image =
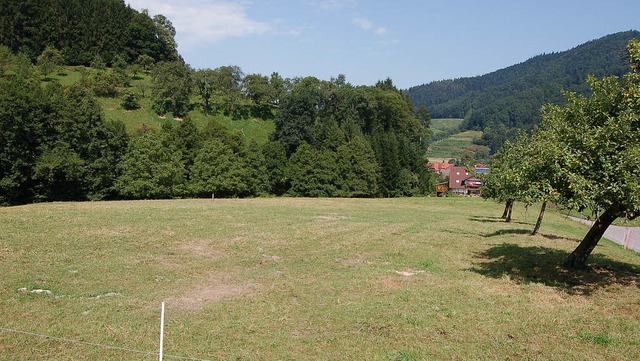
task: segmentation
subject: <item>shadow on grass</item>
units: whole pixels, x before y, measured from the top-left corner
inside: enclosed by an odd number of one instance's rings
[[[615,261],[600,255],[591,255],[589,261],[589,267],[582,270],[569,270],[563,267],[563,263],[568,254],[567,252],[550,248],[534,246],[523,247],[515,244],[506,243],[495,246],[477,254],[477,262],[471,270],[484,276],[498,279],[507,276],[512,280],[519,284],[540,283],[571,294],[588,295],[599,289],[616,284],[619,285],[640,287],[640,267],[626,263]]]
[[[506,222],[503,218],[499,217],[486,217],[472,216],[468,219],[475,222],[490,223],[494,223],[515,224],[523,224],[528,225],[529,223],[512,220],[510,222]]]
[[[492,233],[483,235],[483,237],[488,237],[486,238],[492,237],[511,234],[531,234],[531,230],[521,229],[501,229],[503,230],[498,230]]]

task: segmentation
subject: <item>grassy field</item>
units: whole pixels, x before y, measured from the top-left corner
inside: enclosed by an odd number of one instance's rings
[[[461,157],[465,149],[473,144],[473,140],[479,139],[482,135],[482,131],[466,131],[464,132],[458,133],[446,138],[431,144],[426,154],[429,159],[444,159],[457,158]]]
[[[537,215],[535,210],[515,209],[512,224],[500,221],[501,205],[479,199],[459,198],[351,199],[270,198],[241,200],[188,200],[57,203],[0,208],[0,359],[46,359],[157,360],[160,302],[166,302],[164,354],[208,360],[540,360],[635,360],[640,358],[640,256],[607,241],[601,241],[590,258],[591,270],[570,273],[558,266],[588,229],[550,210],[538,236],[528,236]],[[8,329],[148,352],[143,354],[13,332]]]
[[[463,123],[464,119],[460,118],[437,118],[431,120],[431,125],[430,129],[433,131],[433,135],[436,136],[442,133],[453,131],[459,127]]]

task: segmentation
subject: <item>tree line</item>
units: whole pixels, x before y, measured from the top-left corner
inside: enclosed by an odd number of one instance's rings
[[[175,39],[175,29],[169,20],[163,15],[150,16],[147,11],[139,12],[133,9],[122,0],[2,0],[0,6],[0,44],[5,45],[14,53],[23,53],[33,61],[49,46],[61,52],[65,65],[89,65],[97,60],[111,66],[119,57],[129,64],[133,64],[142,56],[150,57],[156,62],[179,60]]]
[[[482,195],[505,203],[504,219],[510,220],[510,209],[516,200],[529,205],[540,203],[542,208],[532,234],[539,230],[547,203],[551,202],[569,209],[594,211],[595,221],[591,229],[565,262],[568,267],[584,267],[587,259],[608,227],[618,218],[636,219],[640,214],[640,168],[637,163],[640,149],[640,41],[634,39],[628,43],[627,48],[630,70],[622,79],[615,76],[600,79],[593,76],[588,79],[590,91],[587,96],[568,92],[565,105],[545,105],[542,110],[542,123],[529,135],[522,133],[513,141],[509,141],[490,161],[491,173],[487,176]]]
[[[95,95],[114,96],[125,88],[122,105],[136,107],[136,100],[128,90],[126,64],[120,69],[90,68],[84,72],[79,82],[67,88],[50,79],[45,82],[39,65],[33,65],[27,55],[14,55],[5,47],[0,47],[0,192],[0,204],[18,204],[38,201],[169,198],[178,197],[248,197],[270,195],[325,197],[388,197],[422,195],[432,192],[433,177],[424,166],[425,141],[430,138],[428,111],[414,111],[411,101],[387,79],[373,86],[351,86],[342,76],[327,81],[314,78],[282,79],[276,72],[269,77],[256,74],[244,75],[237,66],[195,70],[180,61],[160,62],[149,69],[152,79],[149,95],[153,109],[159,114],[171,113],[184,118],[175,125],[166,122],[160,130],[143,127],[129,135],[121,121],[105,121]],[[247,112],[251,116],[268,114],[275,124],[275,130],[266,143],[260,144],[208,117],[204,125],[197,125],[190,116],[193,111],[241,117]]]

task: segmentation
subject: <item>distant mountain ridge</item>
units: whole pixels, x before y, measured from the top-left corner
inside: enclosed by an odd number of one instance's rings
[[[621,76],[628,71],[625,48],[629,40],[640,37],[640,32],[632,30],[613,34],[588,42],[566,51],[535,56],[524,62],[480,76],[437,81],[409,88],[406,92],[413,101],[415,106],[427,106],[433,118],[465,118],[460,128],[486,131],[482,141],[494,150],[500,147],[505,140],[514,136],[518,129],[530,129],[541,120],[540,109],[543,104],[552,103],[562,103],[564,99],[563,92],[568,91],[584,93],[589,90],[586,81],[590,73],[600,78],[607,76]]]

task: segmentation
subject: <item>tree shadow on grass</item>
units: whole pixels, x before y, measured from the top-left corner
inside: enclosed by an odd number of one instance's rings
[[[563,267],[563,262],[568,255],[566,251],[537,246],[523,247],[516,244],[505,243],[495,246],[477,254],[477,262],[471,270],[484,276],[498,279],[507,276],[512,280],[519,284],[540,283],[571,294],[588,295],[599,289],[613,285],[634,286],[640,288],[640,267],[626,263],[615,261],[600,255],[591,254],[589,267],[581,270],[570,270]]]
[[[531,230],[521,229],[502,229],[495,231],[495,232],[483,235],[483,237],[488,237],[486,238],[492,237],[511,234],[531,234]]]
[[[512,220],[510,222],[506,222],[504,218],[498,217],[486,217],[472,216],[468,218],[470,219],[469,220],[477,222],[488,223],[493,223],[514,224],[521,224],[528,225],[529,223]]]

